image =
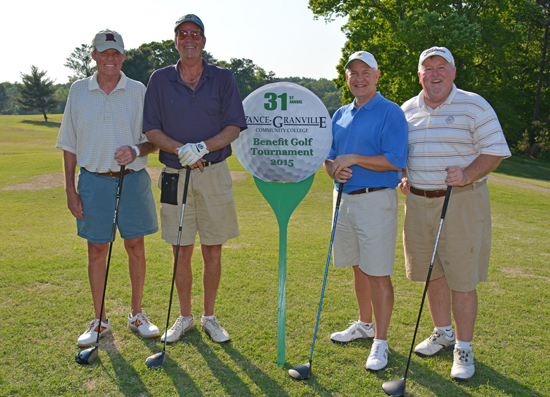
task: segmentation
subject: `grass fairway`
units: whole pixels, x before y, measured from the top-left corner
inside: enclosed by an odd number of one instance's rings
[[[288,368],[308,362],[330,238],[332,189],[330,179],[320,170],[308,195],[295,211],[288,225],[286,352],[286,364],[281,369],[276,363],[278,264],[278,229],[275,216],[248,173],[233,182],[242,236],[229,242],[223,249],[223,272],[215,312],[233,341],[219,346],[198,329],[168,347],[166,363],[160,371],[150,370],[145,365],[146,357],[163,349],[159,338],[144,341],[126,328],[126,317],[130,310],[130,288],[126,257],[120,237],[114,243],[105,305],[112,324],[113,336],[101,340],[98,359],[89,367],[75,364],[76,340],[94,314],[86,271],[86,242],[77,236],[74,218],[66,208],[64,187],[47,178],[49,174],[62,172],[62,154],[54,148],[61,116],[57,115],[47,125],[37,116],[0,116],[0,306],[2,317],[0,328],[0,396],[383,396],[382,383],[403,376],[423,289],[405,278],[402,242],[399,233],[394,276],[395,305],[389,332],[391,356],[387,370],[374,374],[363,369],[372,341],[358,341],[345,346],[330,343],[330,333],[346,328],[349,320],[358,318],[351,270],[330,267],[313,361],[313,378],[299,383],[287,375]],[[490,182],[493,220],[493,250],[488,283],[479,284],[478,293],[480,304],[474,344],[476,376],[465,384],[451,381],[452,351],[428,360],[413,356],[407,383],[408,396],[550,396],[548,341],[550,334],[550,193]],[[172,253],[158,233],[146,238],[147,268],[143,306],[152,321],[164,332],[170,290]],[[202,314],[201,260],[199,250],[194,257],[193,312],[197,318]],[[419,330],[418,342],[428,336],[432,327],[426,306]],[[528,181],[531,167],[548,167],[548,163],[527,161],[522,164],[522,181]],[[511,172],[505,161],[498,176],[506,177]],[[233,155],[230,164],[231,170],[243,171]],[[400,229],[403,221],[403,197],[400,193]],[[160,166],[156,157],[150,161],[151,168]],[[179,310],[177,303],[172,309],[173,321]],[[159,192],[155,185],[153,189],[158,204]]]

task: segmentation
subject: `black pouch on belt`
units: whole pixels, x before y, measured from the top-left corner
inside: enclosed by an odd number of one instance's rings
[[[178,185],[179,173],[169,173],[163,172],[161,182],[161,193],[160,202],[166,204],[177,205],[178,203],[177,197]]]

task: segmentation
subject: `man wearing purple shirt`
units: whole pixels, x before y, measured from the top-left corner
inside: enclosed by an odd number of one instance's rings
[[[160,149],[159,159],[165,166],[159,182],[161,189],[161,214],[162,238],[171,245],[175,256],[186,167],[191,167],[191,172],[175,280],[180,306],[180,316],[172,327],[161,338],[173,343],[195,327],[191,306],[192,272],[191,263],[196,233],[199,233],[204,266],[203,277],[204,312],[201,321],[202,330],[218,343],[230,341],[229,335],[219,324],[214,316],[214,307],[221,274],[221,256],[222,244],[232,238],[239,236],[239,232],[231,179],[226,160],[232,153],[230,144],[247,128],[242,104],[236,82],[230,71],[206,63],[201,55],[206,42],[203,23],[196,15],[188,14],[178,19],[175,25],[175,45],[180,55],[177,64],[155,71],[150,78],[145,97],[143,130],[150,142]],[[174,181],[177,188],[164,190]]]

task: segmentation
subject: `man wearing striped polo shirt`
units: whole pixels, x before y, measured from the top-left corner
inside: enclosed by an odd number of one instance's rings
[[[454,59],[450,51],[443,47],[433,47],[421,53],[418,68],[419,81],[423,88],[419,95],[401,105],[409,125],[408,152],[406,174],[399,188],[407,195],[404,237],[407,277],[413,281],[425,281],[432,254],[442,206],[447,186],[454,186],[439,243],[427,295],[430,311],[435,328],[430,337],[415,347],[415,352],[420,356],[432,356],[443,350],[454,349],[454,361],[450,376],[457,380],[468,380],[475,374],[474,357],[471,344],[477,312],[476,283],[487,281],[491,242],[491,223],[489,193],[486,181],[488,174],[498,166],[502,159],[511,156],[502,130],[493,108],[480,95],[458,89],[454,84],[456,72]],[[451,307],[455,323],[456,339],[452,328]]]

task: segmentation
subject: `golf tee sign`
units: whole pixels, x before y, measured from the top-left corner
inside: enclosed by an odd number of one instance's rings
[[[279,267],[277,365],[282,366],[285,362],[286,290],[286,265],[287,225],[292,213],[308,192],[312,184],[315,172],[321,167],[330,150],[332,142],[332,126],[330,116],[325,106],[317,96],[307,89],[294,83],[281,82],[266,85],[252,92],[243,102],[248,129],[242,132],[232,145],[238,160],[254,177],[256,185],[275,213],[279,228]]]

